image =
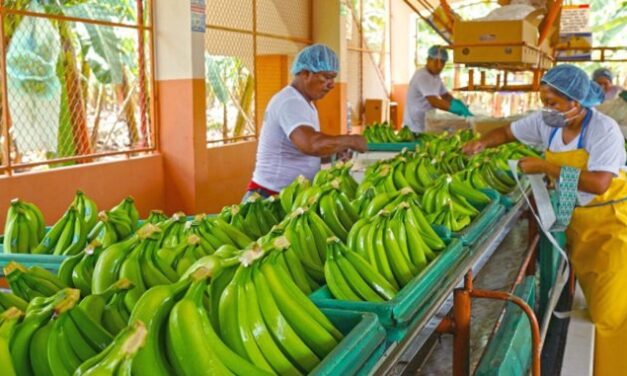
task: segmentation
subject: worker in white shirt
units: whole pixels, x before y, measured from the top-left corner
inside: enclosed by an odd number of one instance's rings
[[[453,113],[460,116],[472,116],[472,114],[464,103],[458,99],[454,98],[445,88],[440,75],[448,59],[448,52],[444,47],[435,45],[429,48],[426,66],[416,71],[410,81],[407,94],[403,118],[404,125],[409,127],[414,133],[421,133],[425,132],[425,119],[427,111],[435,108]]]
[[[263,123],[258,143],[255,168],[244,199],[256,192],[265,197],[275,194],[288,185],[300,175],[312,180],[321,167],[321,158],[355,151],[364,153],[367,149],[366,139],[360,135],[342,135],[334,136],[325,134],[320,131],[319,116],[313,101],[321,99],[332,89],[339,69],[339,62],[335,53],[327,45],[315,44],[302,49],[294,60],[291,71],[294,76],[293,82],[272,97],[265,111]]]
[[[616,98],[621,91],[623,91],[622,87],[613,84],[613,74],[609,69],[605,68],[599,68],[594,71],[592,75],[592,79],[602,88],[605,94],[605,98],[604,101],[610,100]]]

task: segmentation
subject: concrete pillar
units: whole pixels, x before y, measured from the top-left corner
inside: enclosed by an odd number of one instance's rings
[[[396,124],[402,124],[403,114],[409,81],[414,72],[414,68],[412,51],[414,51],[415,39],[415,25],[412,25],[412,19],[413,10],[402,0],[390,0],[391,24],[392,24],[391,37],[391,46],[392,76],[391,100],[398,103],[397,111]]]
[[[346,17],[350,17],[350,12],[346,9],[341,0],[326,0],[322,1],[314,1],[312,6],[313,10],[313,43],[324,43],[336,52],[340,61],[340,71],[336,80],[335,88],[331,91],[321,100],[317,101],[316,105],[319,113],[321,129],[324,133],[335,135],[346,133],[347,104],[348,55],[345,31]]]
[[[190,214],[199,212],[209,206],[209,196],[202,194],[202,188],[208,186],[209,170],[207,156],[205,102],[204,59],[204,18],[205,6],[197,1],[180,0],[176,1],[155,1],[156,88],[158,105],[157,119],[159,126],[159,147],[164,156],[165,208],[168,213],[180,210]]]

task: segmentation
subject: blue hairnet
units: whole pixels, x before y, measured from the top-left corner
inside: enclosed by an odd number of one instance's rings
[[[585,107],[593,107],[603,102],[604,94],[600,86],[588,78],[587,74],[581,69],[573,65],[567,64],[562,64],[550,69],[542,78],[541,83],[547,84],[573,100],[578,102]]]
[[[428,53],[428,57],[434,59],[438,59],[446,62],[448,59],[448,51],[443,47],[438,45],[434,45],[429,48]]]
[[[294,76],[304,70],[316,73],[325,71],[338,73],[339,69],[339,62],[337,56],[333,50],[323,44],[314,44],[307,47],[300,51],[296,57],[292,65],[291,72]]]
[[[596,81],[597,79],[601,77],[605,77],[609,80],[612,81],[613,79],[613,75],[611,71],[609,69],[605,68],[599,68],[594,71],[592,75],[592,79]]]

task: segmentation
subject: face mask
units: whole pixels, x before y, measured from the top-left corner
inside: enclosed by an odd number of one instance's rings
[[[542,118],[544,123],[548,126],[554,128],[562,128],[567,126],[573,119],[579,115],[579,111],[575,106],[572,109],[566,112],[561,112],[551,109],[542,109]],[[577,113],[573,116],[568,118],[567,115],[575,111]]]

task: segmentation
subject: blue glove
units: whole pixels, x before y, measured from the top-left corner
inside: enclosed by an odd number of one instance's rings
[[[473,114],[472,114],[464,103],[458,99],[453,99],[451,100],[450,105],[449,112],[464,117],[473,116]]]

